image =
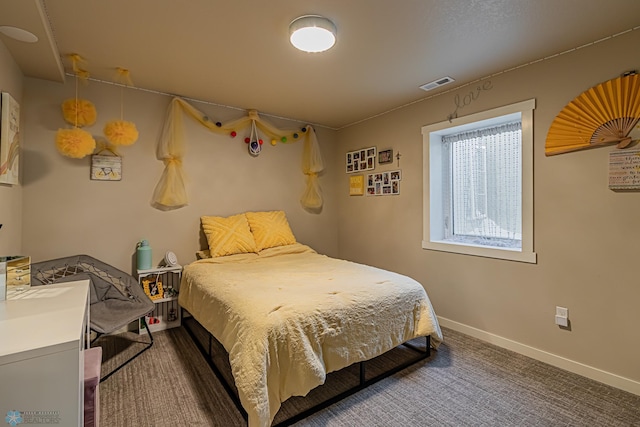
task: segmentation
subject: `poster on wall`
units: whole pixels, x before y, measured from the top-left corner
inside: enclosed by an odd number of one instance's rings
[[[364,193],[364,176],[362,175],[357,175],[353,176],[348,177],[350,182],[349,194],[352,196],[363,195]]]
[[[609,189],[614,190],[640,190],[640,149],[632,150],[614,150],[609,153]]]
[[[19,184],[19,152],[20,148],[19,119],[19,105],[9,93],[4,92],[1,94],[0,109],[0,184],[6,184],[15,185]]]

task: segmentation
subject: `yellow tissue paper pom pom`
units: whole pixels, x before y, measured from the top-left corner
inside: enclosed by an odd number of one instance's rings
[[[104,133],[109,142],[115,145],[131,145],[137,141],[139,134],[134,123],[120,120],[115,120],[107,123],[104,128]]]
[[[94,124],[97,117],[97,113],[94,104],[89,101],[81,99],[68,99],[62,103],[62,111],[64,120],[68,123],[78,127],[89,126]]]
[[[56,135],[56,146],[59,152],[64,155],[73,158],[82,158],[92,153],[95,149],[96,143],[92,135],[88,132],[78,128],[71,129],[59,129]]]

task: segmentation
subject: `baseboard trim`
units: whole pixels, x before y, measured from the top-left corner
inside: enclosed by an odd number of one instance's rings
[[[448,328],[512,351],[530,357],[534,359],[568,371],[594,380],[631,393],[636,395],[640,395],[640,382],[633,380],[608,372],[532,347],[479,329],[443,317],[437,316],[441,326]]]

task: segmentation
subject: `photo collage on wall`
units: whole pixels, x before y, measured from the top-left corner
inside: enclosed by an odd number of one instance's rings
[[[394,171],[389,171],[367,174],[366,187],[366,194],[369,196],[376,195],[374,196],[383,195],[396,195],[400,194],[401,170],[392,170]]]
[[[351,173],[375,169],[376,151],[376,147],[372,147],[368,148],[364,148],[359,150],[347,152],[346,157],[346,173]]]

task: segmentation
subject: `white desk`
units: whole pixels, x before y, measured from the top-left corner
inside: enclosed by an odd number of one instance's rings
[[[4,420],[10,411],[22,419],[20,426],[39,424],[56,424],[70,426],[83,426],[83,385],[85,335],[88,319],[89,280],[82,280],[73,282],[33,287],[23,293],[14,295],[10,299],[0,302],[0,419]]]

